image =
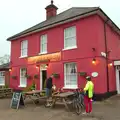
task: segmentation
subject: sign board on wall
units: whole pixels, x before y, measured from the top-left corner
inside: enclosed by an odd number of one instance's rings
[[[43,55],[38,56],[28,57],[28,62],[31,63],[35,63],[47,61],[60,61],[61,59],[61,52],[56,52],[58,53],[55,53]]]
[[[93,77],[98,77],[98,73],[96,72],[94,72],[90,75]]]

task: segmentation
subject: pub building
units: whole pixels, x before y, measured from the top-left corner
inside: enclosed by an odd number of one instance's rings
[[[9,38],[7,39],[11,44],[11,59],[10,66],[11,70],[10,75],[11,75],[10,82],[10,86],[15,89],[24,89],[32,85],[33,81],[36,85],[36,89],[41,90],[45,88],[45,80],[52,74],[54,75],[53,82],[58,88],[62,88],[65,90],[73,90],[77,88],[83,88],[86,82],[85,75],[95,76],[91,78],[94,83],[94,90],[96,98],[103,98],[108,97],[115,94],[120,93],[120,83],[119,79],[120,75],[120,52],[119,54],[120,48],[120,30],[110,18],[105,14],[101,8],[97,7],[73,7],[57,15],[57,10],[58,8],[54,5],[53,0],[51,0],[51,4],[46,7],[46,20]]]

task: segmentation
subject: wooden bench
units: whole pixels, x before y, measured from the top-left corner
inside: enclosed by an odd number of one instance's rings
[[[1,88],[0,91],[0,97],[5,97],[13,94],[13,90],[10,88]]]

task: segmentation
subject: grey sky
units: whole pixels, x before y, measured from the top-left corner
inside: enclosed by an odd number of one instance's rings
[[[49,5],[51,0],[1,0],[0,3],[0,45],[1,47],[0,52],[0,56],[2,56],[5,54],[10,54],[10,42],[7,42],[6,39],[11,36],[40,22],[46,19],[46,12],[44,8],[48,5]],[[120,1],[118,0],[54,0],[54,4],[60,9],[58,9],[58,13],[59,13],[71,7],[77,7],[90,6],[92,7],[97,6],[101,7],[106,14],[120,27]]]

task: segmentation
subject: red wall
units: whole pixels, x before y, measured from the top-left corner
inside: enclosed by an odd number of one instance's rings
[[[119,54],[120,48],[120,36],[114,31],[112,27],[110,27],[107,23],[106,25],[106,33],[107,47],[107,51],[111,51],[108,55],[109,60],[108,61],[109,63],[113,63],[114,60],[120,60],[120,52]],[[104,21],[99,17],[98,23],[99,21],[99,28],[98,26],[99,32],[99,39],[98,37],[99,41],[99,45],[102,47],[99,47],[99,52],[101,51],[105,52],[105,46],[104,48],[105,44],[104,46],[105,41],[104,34]],[[109,87],[110,91],[112,91],[116,90],[116,73],[115,66],[109,67],[111,66],[107,67],[110,69],[108,69],[109,73]]]
[[[27,59],[23,58],[19,58],[20,56],[20,42],[23,40],[28,40],[28,56],[33,56],[38,55],[38,54],[40,50],[40,36],[44,34],[48,34],[48,53],[52,53],[60,51],[62,52],[62,58],[61,62],[54,62],[50,63],[47,72],[48,70],[48,77],[51,73],[55,72],[60,73],[60,79],[56,80],[54,80],[54,82],[57,86],[62,87],[64,86],[64,63],[69,62],[76,62],[77,64],[77,70],[78,72],[83,71],[87,72],[89,75],[93,72],[98,72],[99,74],[98,78],[93,78],[93,79],[95,86],[95,92],[99,93],[103,93],[107,91],[107,83],[106,76],[105,59],[101,57],[100,56],[101,51],[105,52],[104,41],[104,35],[103,22],[102,20],[99,16],[95,15],[66,24],[59,26],[34,34],[19,39],[11,42],[11,59],[12,63],[11,65],[13,69],[12,70],[11,75],[14,74],[18,76],[18,80],[14,81],[11,78],[11,85],[15,88],[17,88],[19,84],[19,70],[21,66],[26,66],[28,69],[28,73],[33,74],[40,74],[39,69],[36,69],[35,65],[30,65],[27,63]],[[70,26],[75,25],[77,30],[77,47],[76,49],[68,50],[63,51],[64,45],[64,29],[67,27],[72,27]],[[109,27],[107,29],[107,39],[110,39],[108,43],[109,43],[108,47],[113,49],[111,56],[111,57],[115,58],[118,54],[116,47],[116,45],[117,47],[119,42],[118,40],[118,36],[111,31]],[[115,73],[114,68],[110,68],[109,72],[110,78],[110,90],[114,90],[116,89],[115,82]],[[79,86],[84,86],[85,84],[85,79],[79,76],[78,77],[78,82]],[[95,56],[99,56],[95,58],[97,59],[97,64],[95,65],[92,64],[92,60]],[[38,90],[40,86],[39,80],[37,80],[38,86]],[[92,51],[92,48],[96,48],[95,52]],[[28,80],[28,86],[32,82]],[[118,42],[113,42],[116,41]]]

